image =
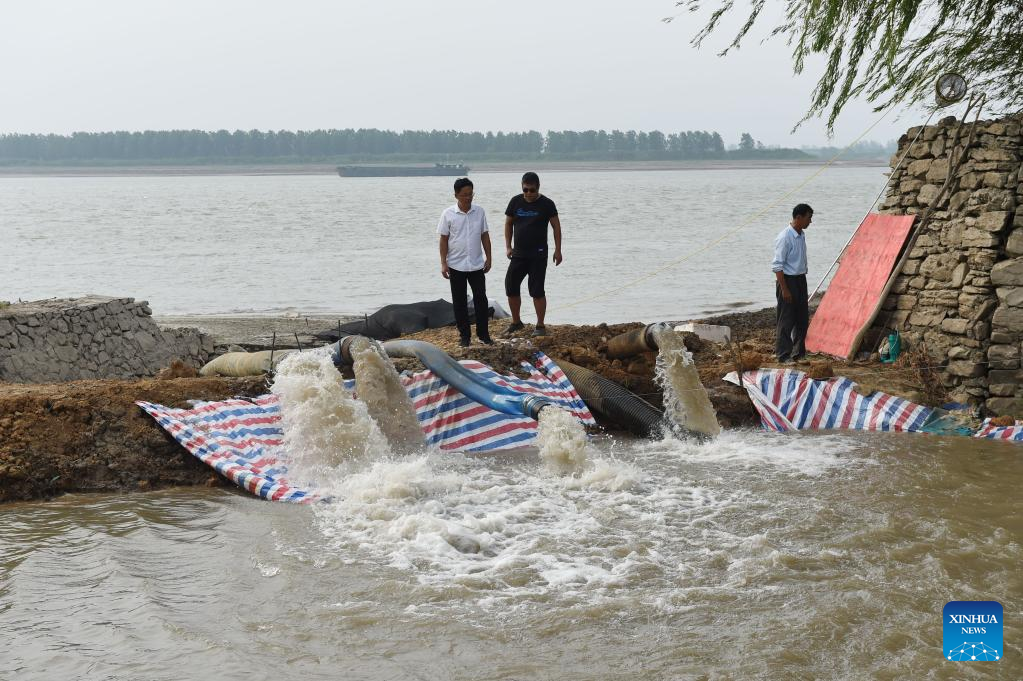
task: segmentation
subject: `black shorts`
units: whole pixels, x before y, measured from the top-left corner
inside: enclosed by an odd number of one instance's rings
[[[506,295],[510,297],[520,297],[520,284],[528,275],[528,291],[531,298],[545,298],[544,288],[547,265],[547,253],[541,256],[529,256],[525,257],[515,256],[511,257],[505,280],[505,287]]]

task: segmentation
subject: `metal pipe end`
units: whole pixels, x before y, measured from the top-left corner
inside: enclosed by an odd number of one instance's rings
[[[657,322],[648,325],[644,330],[644,341],[650,350],[660,350],[654,335],[654,330],[666,330],[671,328],[666,322]]]
[[[547,398],[535,395],[526,395],[523,399],[522,403],[523,409],[529,417],[535,420],[539,419],[540,411],[548,407],[556,407],[556,405]]]
[[[351,353],[351,344],[358,336],[353,335],[339,339],[336,350],[333,355],[333,360],[336,366],[352,366],[354,363],[354,359]]]

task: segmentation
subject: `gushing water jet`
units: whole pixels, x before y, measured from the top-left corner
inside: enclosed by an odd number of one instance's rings
[[[677,427],[699,434],[712,437],[720,434],[720,426],[717,421],[716,414],[694,364],[681,336],[666,324],[658,323],[617,336],[608,341],[607,356],[612,359],[628,357],[643,352],[654,350],[658,351],[655,376],[664,393],[665,413]]]
[[[366,404],[370,415],[379,426],[395,452],[409,452],[424,448],[424,437],[412,401],[404,387],[396,370],[384,349],[378,341],[360,336],[349,336],[339,342],[335,360],[352,365],[356,383],[356,396]]]

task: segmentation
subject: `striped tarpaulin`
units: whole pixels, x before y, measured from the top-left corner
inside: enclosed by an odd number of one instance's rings
[[[1012,426],[998,426],[990,424],[991,419],[985,419],[982,425],[974,435],[974,437],[988,439],[994,439],[1010,441],[1023,441],[1023,424],[1018,422]]]
[[[776,431],[830,429],[843,429],[889,431],[919,431],[932,415],[932,409],[886,393],[877,392],[864,396],[855,391],[855,383],[846,378],[839,377],[822,380],[811,379],[803,372],[786,369],[761,369],[743,373],[743,384],[760,416],[764,427]],[[736,373],[732,372],[724,379],[739,385]]]
[[[315,494],[292,486],[286,478],[287,468],[282,459],[283,435],[277,396],[265,395],[250,400],[232,399],[216,402],[197,402],[189,409],[174,409],[143,401],[136,402],[192,454],[243,489],[268,500],[298,503],[308,503],[318,498]]]
[[[529,417],[515,417],[497,412],[466,397],[431,372],[425,371],[416,374],[402,376],[402,382],[411,397],[428,444],[452,451],[488,451],[530,445],[536,436],[537,422]],[[511,376],[502,376],[478,361],[464,360],[459,363],[496,385],[508,387],[519,392],[542,395],[556,402],[586,425],[595,425],[595,420],[561,369],[543,353],[537,353],[536,367],[523,362],[522,366],[529,374],[529,379],[524,380]]]
[[[192,454],[250,493],[270,500],[307,503],[318,498],[314,491],[297,489],[288,480],[278,397],[271,394],[250,399],[233,399],[216,402],[198,402],[188,409],[173,409],[147,402],[137,403]],[[492,451],[532,445],[536,439],[537,422],[532,419],[501,414],[469,399],[429,371],[400,376],[402,383],[411,397],[428,444],[450,451]],[[537,353],[535,366],[522,362],[529,379],[502,375],[478,361],[462,360],[462,365],[496,385],[505,386],[522,393],[540,394],[552,400],[587,425],[595,425],[595,420],[561,369],[544,353]],[[345,381],[346,389],[355,390],[355,381]]]

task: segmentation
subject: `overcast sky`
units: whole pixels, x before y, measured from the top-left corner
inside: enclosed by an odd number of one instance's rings
[[[0,133],[168,129],[297,129],[369,127],[392,129],[525,130],[573,129],[716,130],[732,145],[745,130],[766,144],[798,145],[828,143],[823,122],[811,121],[789,134],[807,107],[818,70],[812,63],[801,78],[793,77],[789,49],[781,39],[759,44],[770,25],[761,26],[756,39],[725,58],[715,56],[731,35],[723,31],[699,51],[688,44],[698,25],[685,13],[668,25],[660,20],[679,11],[671,0],[611,1],[382,0],[265,2],[257,0],[35,0],[4,2],[0,65]],[[879,117],[865,103],[855,103],[839,119],[832,145],[850,142]],[[880,142],[895,138],[924,117],[913,111],[893,113],[867,137]]]

